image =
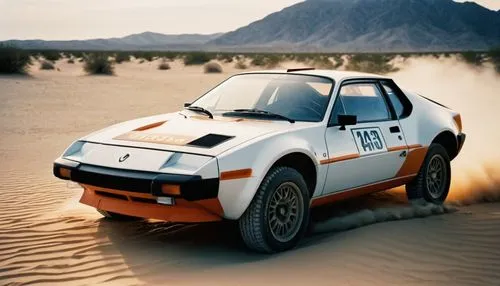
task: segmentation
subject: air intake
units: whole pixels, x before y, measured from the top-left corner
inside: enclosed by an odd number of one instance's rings
[[[234,136],[230,136],[215,134],[209,134],[188,143],[187,146],[198,147],[207,148],[211,148],[231,139],[235,137]]]

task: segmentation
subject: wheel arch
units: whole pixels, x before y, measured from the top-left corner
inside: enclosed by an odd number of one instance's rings
[[[296,152],[289,153],[282,156],[273,163],[267,171],[266,175],[275,167],[280,166],[284,166],[292,168],[298,171],[303,177],[307,185],[310,198],[312,197],[315,191],[318,181],[317,170],[317,166],[312,158],[308,155],[302,152]]]
[[[439,144],[445,148],[450,159],[451,160],[453,160],[458,154],[458,144],[456,136],[451,131],[447,130],[440,132],[437,136],[436,135],[432,141],[433,144]]]

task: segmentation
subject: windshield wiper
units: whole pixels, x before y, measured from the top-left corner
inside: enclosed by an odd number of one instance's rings
[[[231,113],[244,114],[260,115],[277,118],[284,120],[285,120],[291,123],[295,123],[295,120],[294,120],[283,115],[267,111],[258,109],[235,109],[237,110],[233,110],[233,112],[229,112],[229,115],[231,115]]]
[[[201,107],[195,106],[190,106],[186,108],[186,109],[191,111],[203,113],[209,116],[210,119],[212,119],[214,118],[212,113],[206,109]]]

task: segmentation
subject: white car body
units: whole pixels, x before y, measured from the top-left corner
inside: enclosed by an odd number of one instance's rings
[[[458,154],[465,138],[461,131],[461,119],[458,113],[410,92],[404,92],[404,96],[411,102],[411,113],[403,118],[376,122],[367,122],[346,126],[344,131],[338,126],[329,126],[330,117],[341,87],[347,83],[384,81],[393,83],[390,78],[367,74],[348,72],[312,70],[290,71],[266,71],[261,73],[312,75],[332,79],[335,84],[322,122],[290,122],[282,120],[253,120],[219,117],[210,119],[197,112],[184,111],[138,119],[115,125],[82,138],[55,161],[54,170],[56,176],[81,183],[87,192],[92,192],[92,196],[85,194],[81,201],[97,208],[129,215],[181,222],[202,222],[222,219],[237,220],[242,216],[252,201],[265,176],[276,163],[285,158],[286,164],[301,163],[297,168],[301,171],[309,168],[304,176],[310,188],[312,207],[358,195],[387,189],[408,183],[417,175],[428,147],[435,139],[448,141],[451,160]],[[148,190],[141,192],[120,189],[122,182],[115,187],[111,181],[99,186],[100,179],[106,180],[110,177],[98,177],[89,184],[89,172],[82,179],[75,177],[82,165],[105,169],[120,177],[128,175],[128,171],[140,174],[162,174],[191,176],[218,185],[214,197],[199,200],[153,193]],[[209,134],[216,134],[232,137],[209,148],[187,144]],[[383,147],[375,143],[365,151],[360,145],[364,143],[359,141],[365,131],[373,138],[380,137]],[[179,191],[173,183],[166,193]],[[197,188],[203,188],[205,183],[200,183]]]

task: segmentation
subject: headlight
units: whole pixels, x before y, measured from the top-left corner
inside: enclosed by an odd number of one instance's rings
[[[62,157],[66,157],[71,156],[81,151],[86,142],[82,141],[76,141],[68,148],[66,150],[63,154]]]

